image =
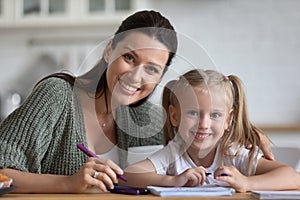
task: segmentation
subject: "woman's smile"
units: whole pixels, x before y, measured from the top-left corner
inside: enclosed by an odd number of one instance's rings
[[[120,79],[119,78],[119,82],[118,80],[121,90],[122,88],[122,91],[128,95],[134,95],[135,93],[136,92],[141,89],[139,87],[128,84],[124,81]]]

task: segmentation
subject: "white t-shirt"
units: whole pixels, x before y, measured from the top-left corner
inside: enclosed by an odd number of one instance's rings
[[[160,149],[164,148],[163,147],[163,145],[150,145],[152,146],[147,146],[129,147],[128,149],[128,153],[127,151],[128,156],[127,161],[128,165],[130,165],[145,159],[152,154]],[[119,165],[120,162],[119,161],[120,156],[119,155],[119,149],[117,145],[116,145],[108,151],[102,154],[96,155],[99,157],[103,158],[110,159]]]
[[[167,175],[177,175],[182,173],[189,168],[193,168],[197,167],[183,147],[184,145],[178,140],[176,141],[172,140],[162,149],[149,156],[148,159],[152,162],[155,167],[158,174]],[[249,150],[244,148],[240,151],[239,156],[234,157],[224,156],[224,166],[234,166],[243,174],[247,176],[248,174],[248,156]],[[218,145],[214,160],[212,165],[207,168],[207,172],[212,173],[212,176],[207,176],[206,184],[217,184],[215,179],[213,178],[213,174],[215,170],[222,166],[221,154]],[[258,161],[263,155],[259,152],[256,158],[253,163],[252,168],[250,175],[254,175],[255,173]],[[234,155],[238,148],[228,150],[230,155]]]
[[[116,144],[115,146],[108,151],[102,154],[96,155],[99,157],[109,159],[116,163],[118,166],[119,162],[119,157],[118,148]]]

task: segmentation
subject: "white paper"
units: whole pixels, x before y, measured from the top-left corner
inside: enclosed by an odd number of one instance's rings
[[[266,190],[262,191],[258,190],[254,190],[250,192],[253,194],[251,195],[259,199],[300,199],[300,191],[272,191]]]
[[[191,187],[164,187],[150,186],[146,187],[151,191],[151,193],[155,195],[164,197],[167,196],[227,196],[231,195],[235,193],[235,191],[233,188],[229,188],[213,185],[203,185],[205,186]]]

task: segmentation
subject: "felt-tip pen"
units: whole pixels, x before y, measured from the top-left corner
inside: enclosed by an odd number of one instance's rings
[[[82,144],[77,144],[77,148],[79,149],[88,156],[91,157],[95,157],[97,158],[98,156],[89,150]],[[127,182],[126,178],[122,175],[118,174],[117,173],[117,177],[122,180],[126,182]]]
[[[113,189],[106,188],[112,193],[122,194],[139,195],[143,195],[148,194],[151,192],[146,188],[138,188],[126,186],[121,186],[115,185]]]

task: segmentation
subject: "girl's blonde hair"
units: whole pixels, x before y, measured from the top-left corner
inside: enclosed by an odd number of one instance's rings
[[[233,111],[229,125],[229,128],[226,130],[221,142],[221,152],[223,156],[238,156],[240,151],[243,147],[243,145],[251,144],[260,148],[260,143],[261,145],[259,134],[262,131],[251,123],[249,119],[245,94],[241,80],[235,75],[226,76],[214,70],[208,70],[194,69],[180,76],[179,80],[173,80],[167,83],[163,91],[162,105],[165,110],[164,114],[167,120],[164,126],[164,134],[165,144],[175,137],[176,128],[171,125],[168,112],[170,104],[171,105],[175,106],[178,100],[174,92],[182,91],[186,86],[199,87],[204,87],[218,89],[221,91],[219,92],[225,91],[226,101],[229,110],[232,109]],[[252,170],[251,163],[254,161],[256,149],[251,147],[249,154],[248,174]],[[235,155],[228,155],[228,149],[234,147],[240,147]]]

